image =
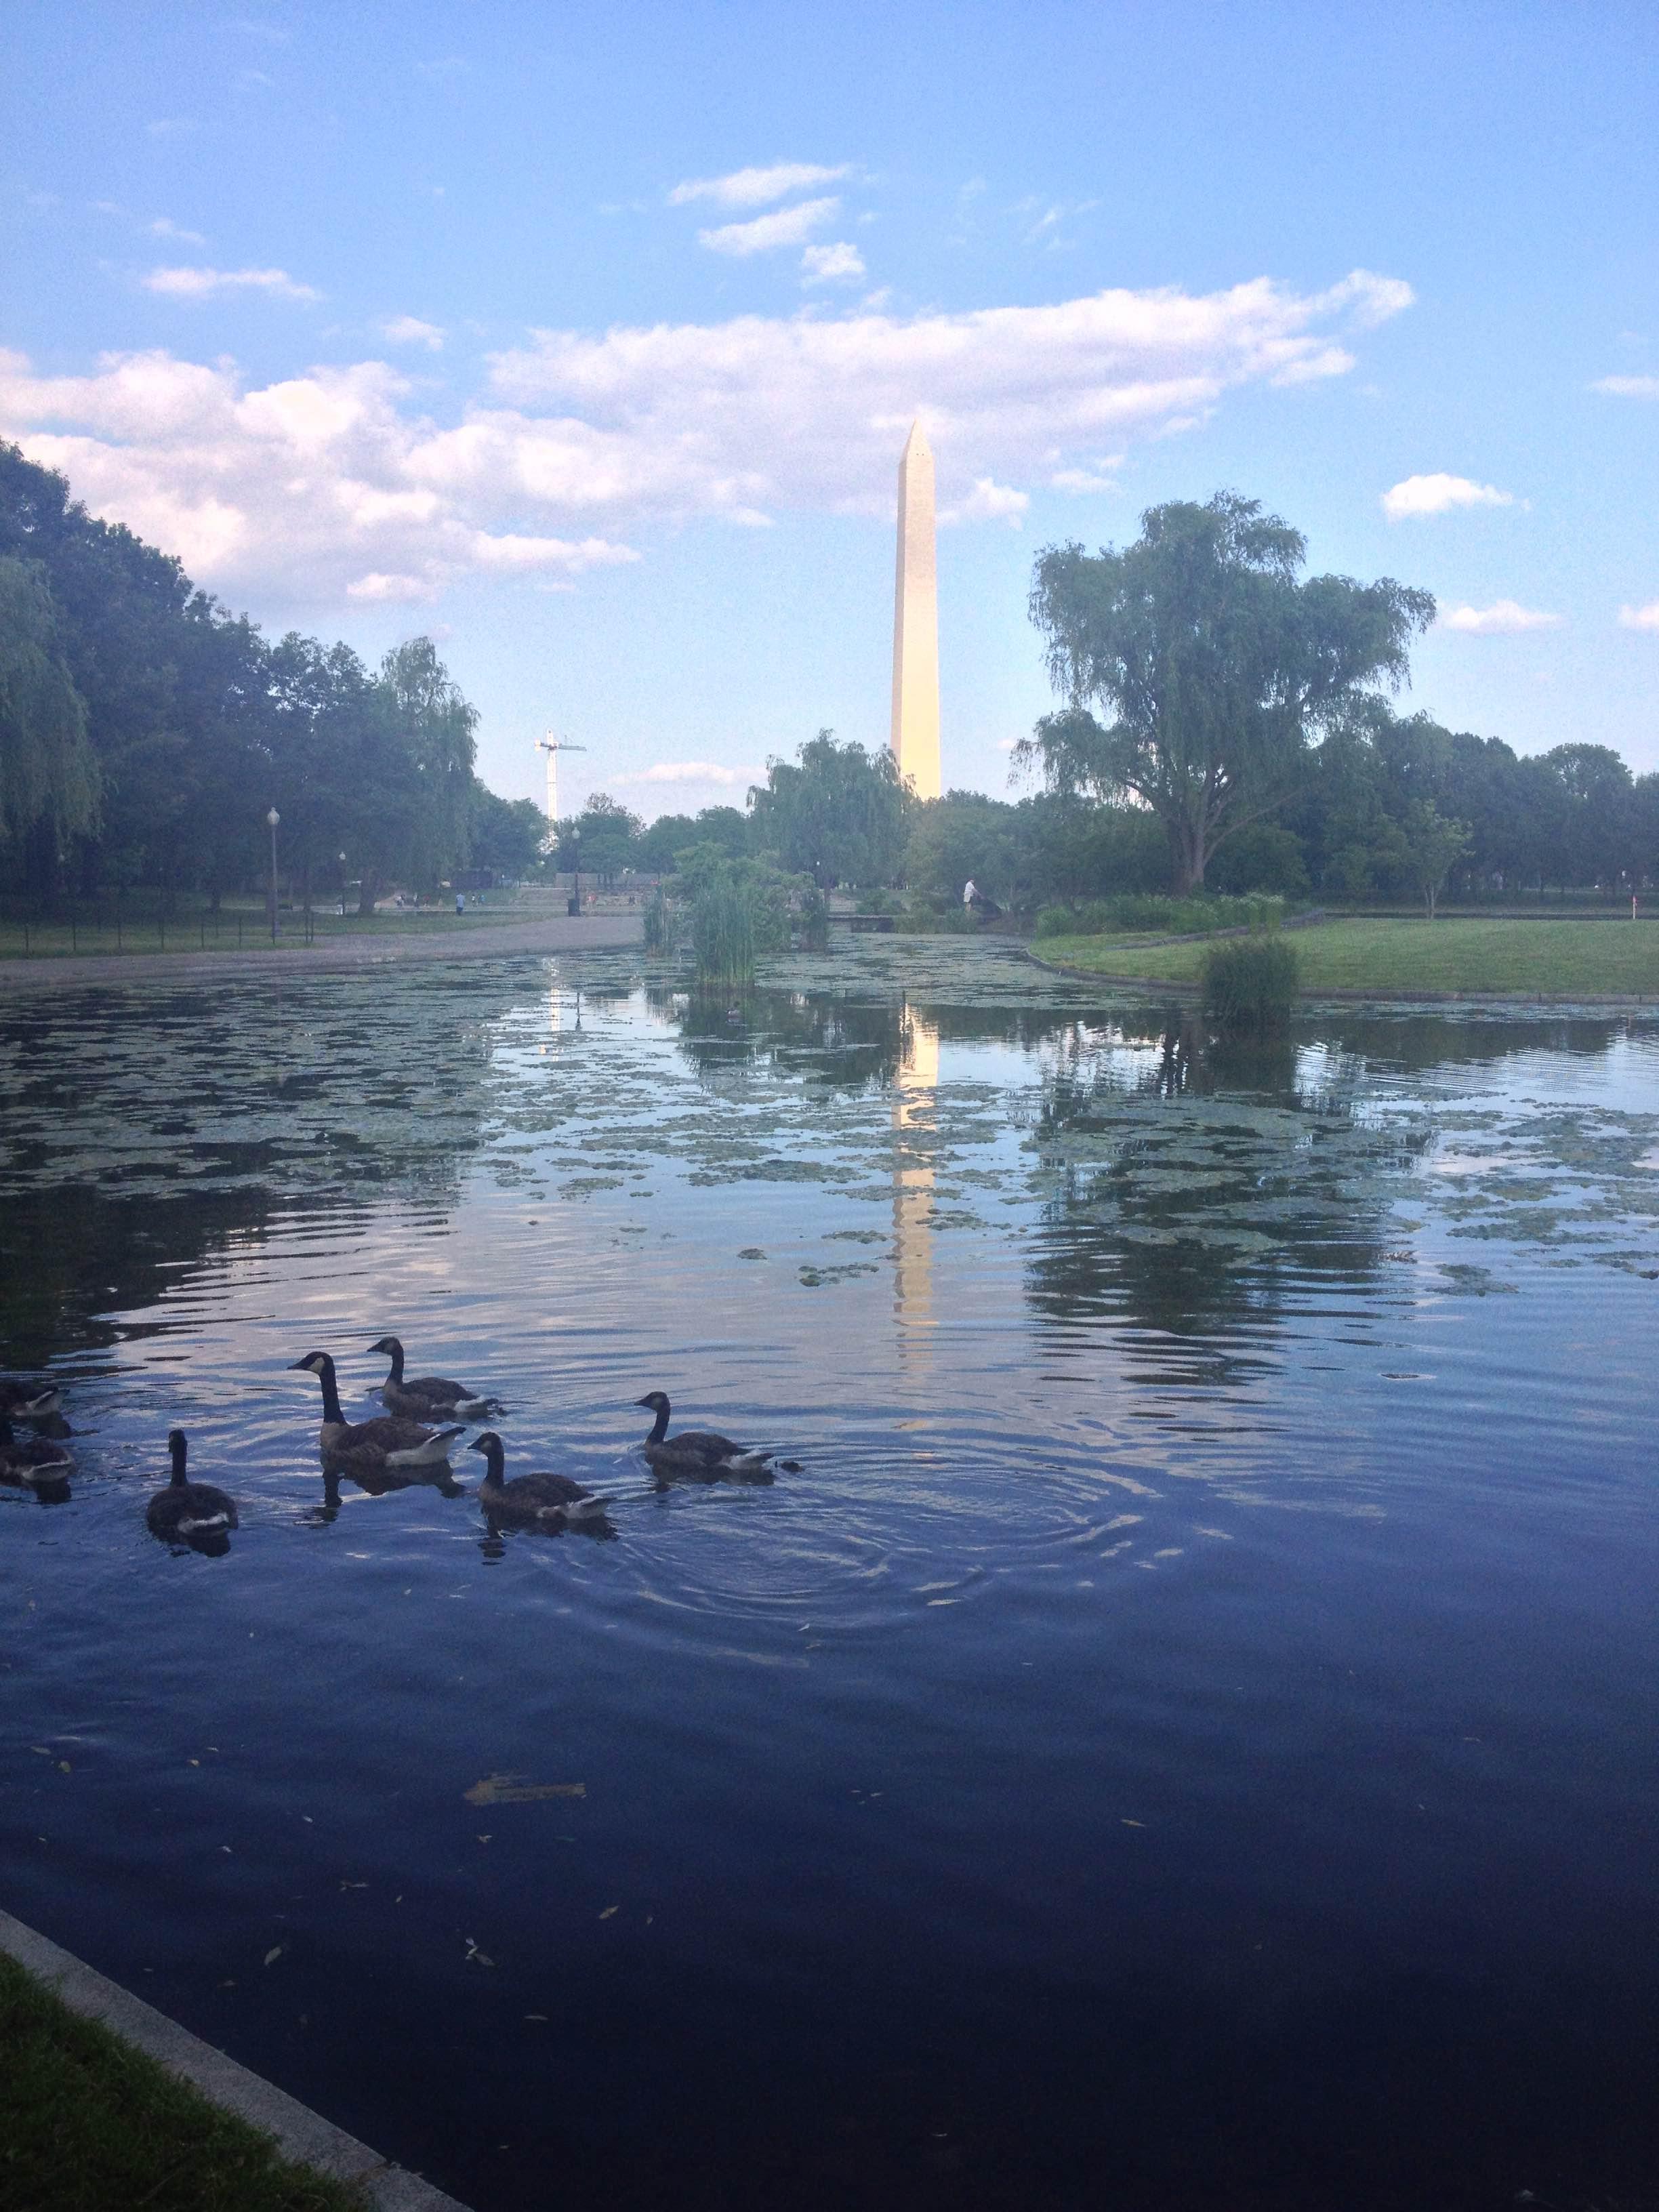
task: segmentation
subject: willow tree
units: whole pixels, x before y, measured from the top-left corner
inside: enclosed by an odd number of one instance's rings
[[[891,754],[884,746],[872,755],[855,741],[839,743],[829,729],[799,746],[795,763],[769,758],[767,781],[749,792],[756,840],[763,849],[775,852],[786,870],[811,874],[818,888],[827,890],[842,881],[865,887],[892,883],[902,860],[909,801]]]
[[[386,653],[381,664],[379,680],[414,768],[420,794],[412,824],[410,865],[416,883],[431,884],[468,857],[477,714],[450,677],[429,638],[420,635]]]
[[[1049,677],[1067,705],[1041,720],[1019,756],[1040,764],[1052,789],[1072,796],[1141,803],[1164,827],[1180,893],[1202,886],[1207,860],[1224,839],[1283,804],[1295,790],[1307,751],[1328,722],[1381,687],[1396,689],[1407,678],[1409,641],[1434,617],[1432,596],[1385,579],[1367,586],[1333,574],[1299,580],[1306,545],[1301,534],[1255,501],[1223,491],[1204,504],[1173,502],[1147,510],[1135,543],[1090,556],[1077,543],[1048,547],[1036,556],[1030,616],[1046,640]]]
[[[95,827],[98,811],[98,766],[88,738],[87,711],[61,650],[57,610],[43,568],[35,562],[0,556],[0,841],[23,841],[40,830],[50,835],[55,847]]]

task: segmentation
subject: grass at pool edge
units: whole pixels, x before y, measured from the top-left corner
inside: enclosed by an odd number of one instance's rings
[[[1297,951],[1301,989],[1312,994],[1324,989],[1501,996],[1659,995],[1659,925],[1614,918],[1580,921],[1440,916],[1435,919],[1401,917],[1336,919],[1285,933]],[[1211,939],[1152,945],[1111,936],[1046,938],[1032,947],[1039,957],[1066,968],[1196,985]]]
[[[0,2205],[28,2208],[28,2212],[87,2212],[87,2207],[145,2206],[147,2212],[362,2212],[365,2200],[356,2190],[283,2160],[270,2137],[216,2106],[106,2028],[73,2012],[16,1961],[0,1954]]]

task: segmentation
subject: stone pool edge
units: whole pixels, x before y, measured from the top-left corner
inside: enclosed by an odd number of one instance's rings
[[[274,2136],[283,2155],[359,2192],[374,2212],[469,2212],[459,2201],[381,2155],[272,2084],[199,2039],[145,2002],[1,1909],[0,1951],[38,1978],[72,2012],[101,2025],[138,2049],[219,2107]]]

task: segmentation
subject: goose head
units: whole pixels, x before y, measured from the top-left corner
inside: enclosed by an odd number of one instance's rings
[[[659,1390],[653,1390],[634,1402],[640,1407],[666,1418],[670,1411],[670,1401],[665,1394]]]
[[[488,1478],[499,1480],[504,1463],[504,1445],[497,1432],[486,1430],[476,1437],[467,1448],[482,1453],[486,1456]]]
[[[334,1372],[334,1364],[330,1355],[323,1352],[313,1352],[289,1364],[289,1371],[307,1371],[320,1378]]]
[[[381,1337],[368,1348],[372,1352],[384,1355],[400,1364],[404,1357],[404,1346],[398,1338],[389,1334]]]

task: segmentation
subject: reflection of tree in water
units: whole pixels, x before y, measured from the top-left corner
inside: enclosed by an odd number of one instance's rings
[[[204,1193],[137,1203],[77,1182],[25,1192],[0,1206],[0,1365],[34,1370],[70,1349],[105,1348],[133,1332],[100,1316],[152,1305],[179,1281],[180,1268],[219,1257],[240,1239],[264,1233],[273,1209],[262,1192]]]
[[[1004,1045],[1019,1052],[1031,1051],[1076,1024],[1076,1013],[1059,1009],[998,1006],[979,1008],[906,999],[902,991],[872,999],[759,989],[710,994],[651,990],[647,999],[653,1012],[675,1025],[686,1055],[703,1077],[742,1066],[763,1066],[848,1089],[889,1088],[905,1067],[908,1024],[919,1018],[939,1042]]]
[[[1427,1128],[1395,1117],[1377,1125],[1352,1111],[1364,1068],[1352,1056],[1322,1054],[1316,1088],[1297,1088],[1294,1048],[1217,1054],[1192,1017],[1173,1017],[1163,1030],[1072,1026],[1059,1040],[1044,1077],[1040,1115],[1030,1141],[1048,1191],[1040,1241],[1030,1267],[1029,1293],[1038,1311],[1056,1321],[1110,1318],[1188,1340],[1278,1319],[1305,1284],[1356,1284],[1382,1264],[1395,1178],[1430,1140]]]
[[[283,1212],[378,1199],[388,1186],[447,1204],[480,1139],[489,1071],[486,1028],[541,985],[538,972],[433,970],[389,976],[262,977],[236,988],[91,992],[15,1002],[0,1030],[0,1364],[33,1368],[72,1348],[109,1345],[122,1333],[96,1315],[153,1304],[187,1267],[266,1232]]]
[[[702,993],[652,991],[647,995],[653,1010],[675,1025],[682,1049],[702,1078],[709,1079],[737,1068],[767,1066],[785,1073],[855,1090],[890,1085],[902,1059],[904,1011],[902,1000],[874,1002],[770,991]]]

